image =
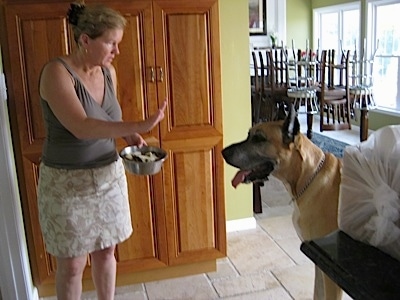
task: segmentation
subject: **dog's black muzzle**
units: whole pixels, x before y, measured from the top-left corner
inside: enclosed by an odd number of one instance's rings
[[[268,180],[268,177],[274,169],[276,164],[275,161],[265,157],[262,157],[256,153],[252,152],[250,146],[249,148],[247,140],[242,142],[230,145],[222,150],[222,155],[226,163],[239,169],[242,171],[247,171],[249,172],[246,176],[242,182],[246,183],[264,181]]]

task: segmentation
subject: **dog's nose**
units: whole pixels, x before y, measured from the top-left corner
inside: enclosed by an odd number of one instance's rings
[[[235,145],[230,145],[222,150],[221,152],[224,159],[226,163],[237,168],[241,168],[241,165],[239,157],[240,157],[239,153],[236,148]]]
[[[225,147],[227,148],[224,148],[221,152],[222,155],[225,160],[229,159],[230,155],[231,156],[230,154],[232,151],[230,147]]]

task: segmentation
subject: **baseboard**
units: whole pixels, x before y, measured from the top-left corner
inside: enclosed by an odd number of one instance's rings
[[[233,220],[227,221],[226,226],[226,231],[229,232],[240,231],[244,230],[255,229],[257,224],[256,221],[257,220],[253,217],[249,217],[251,218],[246,218]]]
[[[39,297],[37,288],[35,287],[32,292],[32,300],[37,300],[41,299]]]

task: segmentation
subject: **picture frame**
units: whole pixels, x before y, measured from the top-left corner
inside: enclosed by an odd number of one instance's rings
[[[249,29],[250,35],[265,35],[266,33],[266,0],[248,0],[249,2]]]

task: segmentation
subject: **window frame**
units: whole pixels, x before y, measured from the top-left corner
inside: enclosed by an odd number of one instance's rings
[[[367,57],[371,56],[377,45],[376,32],[376,7],[380,6],[400,3],[400,0],[368,0],[364,3],[361,3],[361,1],[345,3],[346,4],[337,4],[313,9],[313,42],[314,48],[321,50],[319,43],[321,36],[321,18],[323,14],[330,13],[336,13],[340,12],[340,17],[339,21],[337,49],[340,49],[340,40],[343,36],[343,12],[348,10],[357,9],[360,11],[360,30],[357,49],[361,49],[365,38],[366,48],[366,53]],[[400,99],[397,99],[396,108],[392,108],[379,106],[379,99],[377,105],[376,112],[380,111],[395,116],[400,116]],[[397,88],[400,94],[400,84]],[[397,54],[392,57],[398,57],[400,58]],[[400,68],[398,72],[400,77]]]
[[[321,22],[322,14],[331,13],[339,13],[339,26],[338,30],[339,34],[336,49],[340,49],[341,45],[340,44],[340,40],[343,40],[343,12],[346,11],[357,9],[360,11],[360,23],[361,21],[361,7],[360,2],[351,2],[350,3],[333,5],[325,7],[317,8],[313,9],[313,42],[314,48],[320,48],[319,41],[321,38]],[[359,44],[361,39],[362,39],[361,35],[361,31],[360,29]],[[361,29],[361,23],[359,28]],[[359,49],[360,45],[357,45]]]
[[[378,40],[376,36],[377,34],[377,28],[376,24],[377,20],[376,12],[378,7],[383,6],[394,4],[399,4],[400,2],[399,0],[367,0],[366,14],[368,22],[366,22],[366,26],[367,50],[368,55],[371,55],[374,50],[377,46]],[[383,106],[379,106],[379,100],[377,105],[377,110],[382,112],[392,114],[390,115],[400,116],[400,99],[396,99],[396,108],[392,108]],[[378,51],[376,57],[389,57],[396,58],[400,60],[400,55],[394,55],[388,56],[387,54],[380,56],[378,48]],[[397,93],[400,93],[400,84],[397,87]],[[400,68],[398,71],[398,76],[400,76]]]

